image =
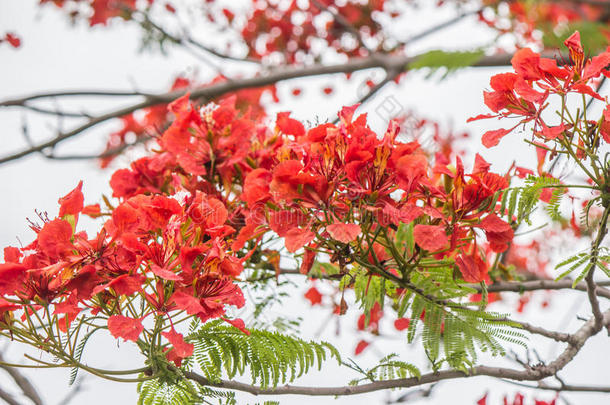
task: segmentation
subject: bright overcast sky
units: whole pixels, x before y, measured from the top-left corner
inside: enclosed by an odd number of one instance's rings
[[[66,16],[51,7],[39,8],[36,0],[0,0],[0,32],[15,31],[22,37],[23,47],[16,51],[6,46],[0,46],[0,99],[44,91],[86,88],[159,91],[166,89],[176,74],[196,70],[207,76],[206,66],[183,52],[175,51],[165,57],[157,53],[138,53],[139,32],[120,23],[109,29],[87,29],[84,25],[70,26]],[[111,172],[98,169],[94,162],[55,162],[36,155],[0,167],[0,183],[2,191],[0,246],[28,244],[34,236],[27,226],[26,217],[35,218],[34,208],[56,216],[58,199],[83,179],[86,203],[99,202],[101,193],[111,194],[107,182]],[[454,75],[439,83],[437,79],[423,82],[423,74],[414,74],[398,87],[391,85],[366,106],[372,126],[381,132],[387,124],[386,119],[375,112],[384,101],[395,100],[405,109],[416,111],[424,116],[443,120],[443,124],[480,134],[484,123],[466,127],[466,118],[483,112],[482,93],[495,69],[473,69]],[[282,103],[272,107],[273,111],[293,110],[293,115],[304,120],[324,120],[344,105],[353,104],[358,94],[357,80],[345,87],[337,77],[324,77],[298,82],[305,90],[302,98],[296,100],[289,96],[292,83],[279,86]],[[25,147],[21,127],[25,122],[32,137],[39,140],[52,136],[54,130],[74,126],[72,121],[63,122],[14,110],[0,110],[2,154]],[[491,393],[489,405],[501,404],[501,395],[521,389],[484,378],[446,382],[430,402],[409,402],[460,405],[472,405],[489,389]],[[608,377],[602,373],[601,359],[608,359],[607,337],[598,335],[562,374],[572,383],[607,384]],[[131,343],[118,344],[111,337],[94,339],[87,347],[85,360],[101,368],[139,367],[141,359]],[[135,385],[107,382],[88,375],[81,392],[72,404],[134,404],[137,398]],[[569,292],[553,295],[551,308],[541,313],[538,302],[531,305],[528,319],[551,328],[573,329],[580,323],[575,319],[564,319],[563,314],[578,307],[581,315],[588,315],[586,303]],[[302,296],[308,285],[302,284],[291,290],[294,297],[276,311],[293,316],[308,314],[301,330],[304,336],[313,338],[328,315],[327,310],[311,309]],[[471,19],[418,46],[417,50],[440,45],[445,48],[466,46],[474,40],[483,45],[489,37],[487,32],[475,28]],[[69,391],[68,380],[69,370],[43,371],[26,371],[49,404],[55,404]],[[323,329],[319,338],[334,342],[350,357],[359,337],[354,331],[358,311],[354,309],[340,320],[342,334],[337,338],[335,320]],[[379,393],[342,399],[294,397],[280,399],[286,404],[381,404],[398,393]],[[92,153],[101,150],[105,142],[104,134],[116,127],[116,123],[110,123],[86,134],[80,140],[60,146],[62,152],[76,151]],[[313,373],[296,383],[306,385],[345,385],[353,375],[330,366],[325,373]],[[507,140],[497,151],[482,153],[499,171],[509,166],[517,147],[524,149],[517,141]],[[408,360],[421,363],[416,348],[407,348],[404,335],[395,334],[390,339],[377,341],[375,345],[392,348]],[[112,108],[112,100],[80,100],[71,107],[94,112]],[[598,394],[570,394],[574,404],[606,404],[609,398]],[[405,25],[412,34],[433,20],[440,21],[448,17],[431,11],[428,19],[417,18]],[[21,348],[4,341],[4,355],[14,362],[23,361]],[[543,345],[534,338],[531,345],[538,347],[542,356],[548,356],[561,350],[561,345]],[[377,352],[374,346],[356,360],[370,363],[375,361]],[[329,84],[336,85],[334,97],[321,97],[321,88]],[[243,395],[240,403],[254,403],[264,399]],[[378,71],[357,75],[363,82],[372,75],[382,76]],[[533,160],[533,150],[526,156],[519,156],[521,162]],[[114,168],[128,164],[129,158],[120,158]],[[549,399],[553,394],[546,392],[538,397]],[[12,390],[12,385],[2,384],[3,389]],[[28,353],[38,355],[35,350],[28,348]],[[500,364],[504,359],[489,360]],[[393,328],[385,327],[390,335]]]

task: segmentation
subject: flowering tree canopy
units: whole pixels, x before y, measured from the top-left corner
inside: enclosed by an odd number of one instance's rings
[[[559,375],[596,334],[610,329],[608,221],[610,213],[610,105],[601,87],[610,75],[610,3],[599,1],[438,1],[435,7],[455,13],[454,18],[403,39],[396,31],[404,17],[417,12],[424,2],[380,0],[229,1],[40,0],[43,13],[63,12],[76,24],[89,24],[94,30],[128,23],[141,29],[143,45],[154,50],[178,47],[196,55],[213,72],[209,78],[177,76],[167,92],[73,90],[2,100],[0,106],[69,119],[74,126],[39,143],[32,142],[24,126],[25,148],[0,156],[1,164],[39,153],[50,159],[92,159],[111,173],[111,198],[84,195],[87,179],[74,179],[75,187],[58,200],[57,216],[42,212],[28,224],[35,235],[30,243],[5,247],[0,270],[0,333],[7,341],[27,344],[26,363],[2,362],[32,403],[43,404],[34,387],[11,367],[69,367],[73,383],[79,370],[113,381],[137,383],[141,404],[236,402],[235,392],[280,396],[286,394],[338,396],[421,386],[420,394],[427,398],[438,381],[484,376],[540,388],[534,404],[556,404],[567,391],[610,392],[610,386],[582,385],[563,380]],[[487,122],[489,128],[474,136],[474,152],[463,151],[464,135],[443,131],[436,121],[404,113],[386,121],[386,131],[373,131],[361,109],[383,87],[421,69],[448,74],[465,67],[501,67],[482,92],[478,115],[463,120]],[[381,69],[385,78],[365,81],[366,90],[355,104],[344,106],[326,122],[297,120],[276,87],[283,81],[330,74],[343,75],[348,86],[356,72]],[[360,339],[347,348],[308,338],[282,318],[266,325],[257,319],[272,301],[296,299],[293,295],[277,298],[273,289],[288,278],[310,305],[323,307],[332,319],[356,312]],[[568,289],[581,293],[588,302],[587,316],[575,330],[550,330],[518,319],[533,295]],[[410,52],[412,44],[467,18],[492,33],[493,43],[469,49]],[[107,370],[82,360],[91,336],[104,333],[138,348],[139,368]],[[357,357],[383,338],[381,319],[388,320],[404,343],[426,357],[423,363],[393,352],[382,352],[372,367],[360,366]],[[61,155],[59,145],[113,119],[118,126],[107,134],[106,149],[93,154]],[[97,115],[50,107],[44,101],[78,97],[121,99],[116,108]],[[509,169],[498,172],[482,155],[490,148],[500,148],[507,138],[522,139],[521,149],[537,155],[534,167],[520,162],[521,150],[508,153]],[[304,386],[297,378],[333,362],[357,378],[340,386]],[[529,360],[531,338],[536,336],[561,343],[561,352],[536,364]],[[16,52],[28,42],[13,31],[1,34],[0,45]],[[219,36],[218,43],[197,39],[198,23]],[[218,61],[237,65],[243,71],[237,76],[218,69]],[[323,98],[340,89],[327,85],[309,98]],[[136,156],[127,167],[114,160],[131,152]],[[288,97],[303,97],[303,85],[294,85]],[[515,352],[512,366],[493,362]],[[511,313],[494,309],[498,304],[512,305]],[[517,392],[513,405],[530,401]],[[491,405],[484,390],[478,403]],[[249,303],[253,290],[264,299]],[[17,403],[10,395],[0,392],[7,403]],[[574,170],[557,170],[568,162]],[[269,113],[278,104],[285,112]]]

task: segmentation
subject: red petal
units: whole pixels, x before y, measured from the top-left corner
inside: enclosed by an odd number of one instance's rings
[[[598,76],[610,63],[610,52],[605,52],[592,58],[591,62],[586,65],[583,71],[583,80],[587,80]]]
[[[26,267],[20,264],[14,263],[0,263],[0,294],[5,295],[15,295],[15,292],[21,290],[26,276]]]
[[[46,223],[38,234],[38,246],[45,254],[54,259],[58,258],[71,250],[72,245],[70,241],[72,236],[72,227],[69,222],[62,219],[56,219]]]
[[[584,94],[588,95],[597,99],[604,102],[604,98],[603,98],[596,92],[590,87],[586,84],[580,83],[581,84],[576,84],[572,86],[572,90],[576,91],[577,93]]]
[[[314,287],[311,287],[304,295],[305,298],[309,300],[312,306],[314,305],[321,304],[322,300],[322,296],[318,290]]]
[[[466,282],[473,283],[478,283],[486,279],[487,271],[487,265],[477,256],[467,255],[461,254],[456,257],[455,261],[461,273],[463,278]]]
[[[394,325],[396,329],[400,331],[404,330],[408,328],[410,324],[410,319],[406,318],[399,318],[394,321]]]
[[[120,315],[114,315],[108,318],[108,328],[111,334],[116,338],[122,338],[126,340],[130,340],[136,342],[139,336],[144,328],[142,324],[140,319],[134,319],[130,318]]]
[[[344,125],[349,125],[352,121],[353,116],[355,112],[360,105],[360,103],[353,105],[348,107],[348,106],[343,107],[338,115]]]
[[[182,277],[167,269],[159,267],[158,265],[152,263],[151,268],[152,273],[163,279],[167,280],[176,281],[182,280]]]
[[[243,320],[239,318],[231,319],[223,318],[224,321],[230,324],[241,331],[247,335],[250,335],[250,331],[246,329],[245,324]]]
[[[370,343],[365,341],[366,340],[360,340],[357,345],[354,352],[356,356],[360,354],[368,347]]]
[[[205,310],[198,299],[191,295],[185,293],[181,291],[177,291],[172,295],[172,299],[176,306],[178,308],[187,312],[187,314],[192,315],[199,313],[205,312]]]
[[[361,233],[361,228],[359,225],[355,224],[333,223],[335,224],[327,225],[326,230],[328,231],[332,238],[337,240],[343,243],[348,243],[354,241]]]
[[[482,143],[485,147],[490,148],[497,145],[501,139],[511,131],[511,129],[500,129],[496,130],[488,131],[482,136]]]
[[[277,118],[276,123],[281,132],[288,135],[293,135],[298,138],[305,134],[305,129],[302,123],[296,120],[289,117],[290,113],[288,112],[282,112],[277,114]]]
[[[510,225],[505,221],[501,219],[495,214],[489,214],[482,220],[478,226],[482,229],[486,231],[495,232],[504,232],[512,229]]]
[[[183,335],[177,332],[173,328],[168,332],[162,332],[161,335],[165,337],[172,345],[174,349],[175,355],[181,358],[185,358],[191,356],[194,350],[194,344],[186,343],[183,337]]]
[[[303,274],[308,274],[312,267],[315,261],[317,251],[315,250],[316,244],[308,246],[311,248],[306,248],[304,254],[303,260],[301,265],[300,268],[300,273]]]
[[[479,120],[484,119],[494,118],[496,116],[489,114],[481,114],[474,117],[471,117],[467,119],[467,123],[468,123]]]
[[[65,196],[59,199],[58,202],[60,204],[59,217],[63,217],[66,215],[76,215],[80,213],[83,209],[84,205],[84,197],[82,191],[82,186],[84,182],[80,181],[76,188],[69,193]]]
[[[443,226],[429,225],[420,225],[415,225],[413,233],[415,242],[422,248],[429,251],[436,251],[446,247],[448,243],[448,239]]]
[[[292,253],[296,252],[296,251],[312,241],[315,237],[315,234],[311,231],[297,228],[293,228],[285,234],[285,244],[288,251]]]

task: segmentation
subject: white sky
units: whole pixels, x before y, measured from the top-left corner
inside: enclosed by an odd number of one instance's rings
[[[119,23],[111,29],[70,27],[65,16],[50,7],[40,10],[36,0],[0,0],[0,35],[6,31],[15,31],[22,37],[23,47],[16,51],[6,46],[0,46],[0,99],[44,91],[64,89],[135,89],[163,92],[177,73],[197,69],[204,72],[206,67],[182,51],[171,51],[167,57],[154,53],[138,53],[139,31]],[[27,227],[26,217],[35,217],[34,209],[57,214],[57,199],[73,188],[83,178],[86,203],[99,202],[101,193],[111,194],[107,182],[111,172],[99,170],[93,162],[55,162],[36,156],[29,157],[0,167],[0,184],[2,188],[0,246],[18,245],[17,237],[25,244],[31,241],[33,234]],[[391,85],[366,106],[373,128],[382,131],[386,124],[373,111],[386,97],[393,96],[407,109],[413,109],[425,116],[480,134],[487,123],[465,124],[466,118],[483,112],[482,93],[495,69],[472,69],[454,75],[440,83],[436,80],[424,81],[423,74],[412,74],[399,86]],[[279,85],[282,104],[272,107],[274,111],[293,110],[293,116],[306,120],[331,116],[343,105],[350,105],[357,99],[358,77],[363,81],[375,71],[357,75],[352,84],[342,85],[343,79],[325,77],[293,82],[304,89],[304,96],[296,100],[288,96],[293,84]],[[491,392],[488,405],[500,404],[502,395],[520,389],[488,378],[442,382],[429,402],[411,402],[458,405],[475,403],[487,389]],[[0,110],[0,134],[2,154],[25,147],[20,128],[25,117],[31,134],[36,139],[48,138],[59,124],[68,129],[74,124],[12,110]],[[607,384],[608,337],[601,335],[594,338],[577,358],[562,374],[569,383]],[[540,312],[535,301],[526,315],[529,322],[537,322],[550,328],[575,329],[580,323],[575,319],[563,319],[568,310],[586,316],[590,310],[577,293],[555,294],[550,309]],[[86,362],[102,368],[140,367],[139,358],[133,345],[121,343],[118,349],[115,339],[104,337],[92,341],[87,348]],[[134,404],[137,397],[134,385],[107,382],[88,375],[83,390],[72,404]],[[450,48],[484,43],[490,39],[488,31],[475,28],[471,19],[426,42],[419,43],[413,51],[434,47]],[[294,297],[275,311],[307,317],[302,330],[304,337],[312,337],[327,314],[327,310],[311,309],[301,296],[309,285],[303,285],[294,290]],[[56,404],[68,391],[68,370],[26,371],[49,404]],[[525,148],[515,139],[507,139],[495,150],[481,153],[499,171],[509,166],[517,154],[521,163],[533,161],[534,152]],[[375,346],[356,360],[373,363],[380,349],[397,351],[408,360],[422,364],[417,347],[406,347],[404,336],[394,333],[390,325],[383,324],[381,328],[396,338],[376,342]],[[353,331],[358,313],[354,309],[340,320],[343,334],[337,338],[333,322],[319,337],[341,347],[349,357],[359,337]],[[379,393],[340,399],[296,397],[279,398],[286,404],[380,404],[399,394]],[[88,133],[75,142],[69,142],[59,148],[60,152],[92,152],[101,150],[105,142],[105,134],[118,124],[110,123]],[[343,369],[330,367],[322,373],[313,373],[298,381],[302,385],[344,385],[354,376]],[[426,18],[415,18],[396,30],[408,35],[426,27],[431,20],[442,21],[450,15],[430,9]],[[610,404],[609,396],[590,394],[568,394],[572,404]],[[77,100],[73,108],[87,107],[94,112],[114,108],[113,99],[95,101]],[[537,347],[542,356],[557,352],[562,347],[532,338],[532,347]],[[14,361],[22,361],[21,350],[13,345],[6,348],[7,357]],[[322,97],[320,88],[332,83],[336,90],[332,97]],[[264,399],[243,395],[239,403],[254,403]],[[120,158],[115,167],[127,165],[129,158]],[[512,366],[502,358],[488,361]],[[554,394],[547,392],[537,396],[549,400]],[[0,380],[3,389],[14,390],[11,386]],[[511,306],[496,310],[511,310]]]

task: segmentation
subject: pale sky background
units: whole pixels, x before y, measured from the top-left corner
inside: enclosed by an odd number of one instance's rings
[[[149,91],[165,91],[176,74],[197,69],[205,76],[206,67],[186,53],[172,49],[166,57],[156,53],[138,53],[140,35],[138,29],[115,21],[111,29],[98,28],[90,29],[83,24],[71,27],[65,15],[50,7],[39,8],[36,0],[0,0],[0,32],[17,31],[24,44],[19,50],[0,45],[0,100],[41,91],[73,89],[135,89]],[[111,194],[107,181],[113,170],[100,170],[94,162],[64,162],[50,161],[38,156],[31,157],[0,166],[0,185],[2,189],[0,246],[28,244],[34,236],[27,226],[26,217],[35,218],[34,209],[49,212],[52,217],[57,214],[57,200],[83,179],[86,203],[100,202],[102,193]],[[370,122],[374,129],[382,132],[388,123],[374,111],[386,97],[392,96],[405,108],[459,129],[467,129],[476,136],[473,147],[479,148],[479,136],[488,123],[465,124],[466,118],[483,112],[482,91],[488,85],[489,77],[501,69],[467,69],[441,82],[434,80],[423,81],[423,73],[411,74],[400,86],[390,85],[362,109],[370,112]],[[283,83],[278,86],[282,103],[271,107],[271,111],[293,110],[293,116],[305,120],[333,118],[340,106],[353,104],[357,98],[358,86],[369,77],[381,78],[380,71],[357,74],[351,84],[344,85],[342,77],[333,76]],[[429,401],[409,402],[415,404],[473,405],[487,391],[491,392],[487,405],[502,404],[502,395],[527,390],[484,377],[472,379],[441,382]],[[25,118],[32,137],[39,140],[50,136],[56,127],[71,128],[75,122],[67,120],[63,122],[13,109],[0,109],[0,134],[2,154],[25,147],[20,128]],[[550,309],[537,311],[544,294],[537,296],[524,315],[527,321],[570,332],[581,324],[574,318],[565,319],[567,311],[587,317],[590,312],[583,294],[565,292],[553,294]],[[565,380],[575,384],[608,384],[607,362],[610,354],[608,337],[601,334],[591,340],[577,358],[561,373]],[[130,342],[117,344],[114,339],[100,334],[86,349],[85,361],[100,368],[140,367],[142,359]],[[71,404],[134,404],[137,397],[135,385],[108,382],[87,375],[83,391]],[[414,46],[412,52],[438,47],[451,48],[486,44],[490,39],[491,32],[476,26],[471,18]],[[306,317],[302,327],[302,336],[312,338],[328,314],[328,309],[310,308],[302,293],[310,286],[299,278],[292,297],[283,307],[273,309],[279,314]],[[386,319],[382,327],[392,338],[380,340],[355,360],[366,365],[374,363],[381,348],[398,352],[408,361],[423,365],[418,343],[408,348],[405,336],[396,332]],[[68,370],[25,370],[25,374],[30,377],[48,404],[56,404],[68,391]],[[506,169],[516,157],[523,164],[533,162],[534,151],[523,147],[515,137],[505,140],[494,150],[481,152],[497,172]],[[347,357],[352,356],[357,341],[364,336],[354,332],[358,311],[352,310],[340,320],[342,334],[336,337],[334,320],[318,337],[338,345]],[[385,392],[338,399],[331,398],[279,397],[282,404],[380,404],[407,391]],[[100,151],[106,140],[106,134],[117,127],[117,122],[110,122],[73,141],[61,145],[57,153]],[[320,373],[313,372],[295,383],[301,385],[344,385],[354,376],[348,370],[330,366]],[[435,22],[444,21],[452,15],[430,8],[423,19],[421,13],[396,28],[397,34],[407,37]],[[65,105],[97,112],[115,108],[119,101],[114,99],[82,100]],[[571,404],[601,405],[610,403],[609,395],[593,394],[566,394]],[[530,342],[543,357],[558,353],[563,347],[533,337]],[[23,362],[22,349],[3,341],[6,355],[11,361]],[[289,93],[293,86],[304,88],[304,96],[295,100]],[[322,96],[321,87],[333,84],[336,90],[332,97]],[[515,365],[505,359],[488,359],[480,357],[487,364]],[[265,400],[242,394],[238,403],[256,403]],[[0,372],[0,383],[3,389],[16,392],[5,377]],[[130,157],[122,157],[113,165],[114,169],[128,165]],[[554,393],[541,391],[536,397],[550,400]],[[224,73],[236,71],[234,66],[221,62]],[[511,311],[515,305],[496,306],[496,311]],[[529,395],[525,405],[533,404],[533,397]],[[34,349],[27,348],[28,353],[38,355]]]

